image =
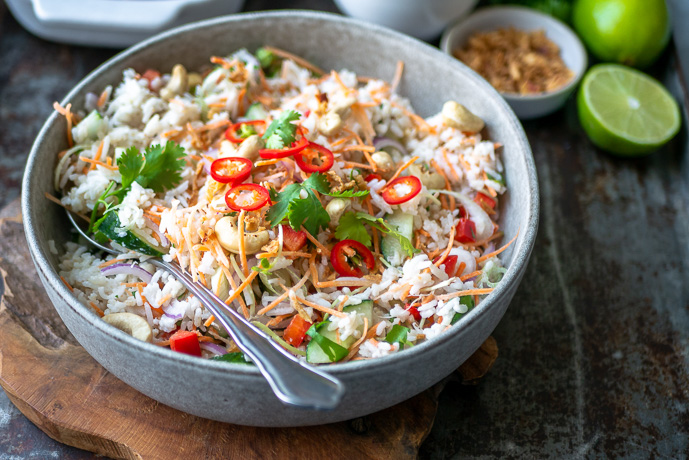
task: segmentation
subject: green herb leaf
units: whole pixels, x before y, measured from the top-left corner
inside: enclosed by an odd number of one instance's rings
[[[371,244],[371,236],[360,218],[359,219],[356,212],[347,212],[340,217],[339,223],[335,233],[335,237],[340,240],[351,239],[359,242],[370,248]]]
[[[117,161],[118,167],[122,180],[122,189],[128,190],[132,183],[135,181],[144,165],[145,161],[136,147],[129,147],[120,157]]]
[[[145,162],[136,181],[143,187],[153,189],[157,194],[173,187],[181,180],[181,171],[184,167],[185,163],[183,159],[185,155],[184,148],[172,141],[168,141],[164,147],[157,145],[147,148],[144,154]]]
[[[233,353],[228,353],[224,355],[212,357],[211,360],[218,361],[233,363],[248,364],[253,364],[245,359],[244,353],[240,352],[231,352]]]
[[[266,147],[269,149],[280,149],[290,145],[296,140],[296,132],[297,126],[291,122],[296,121],[302,116],[297,112],[292,110],[288,110],[283,112],[275,119],[271,123],[266,130],[262,137],[266,142]]]
[[[302,225],[312,235],[316,236],[321,228],[327,226],[331,218],[314,192],[325,193],[329,192],[329,184],[326,177],[320,173],[316,173],[300,184],[291,184],[281,192],[270,190],[271,200],[274,204],[270,208],[266,216],[273,228],[287,218],[293,229],[299,231]],[[306,192],[306,198],[301,197],[302,191]]]
[[[391,329],[386,336],[384,340],[391,344],[397,343],[404,344],[408,343],[407,339],[408,331],[409,333],[409,328],[402,326],[396,323]]]
[[[326,195],[337,198],[360,198],[369,195],[369,191],[367,190],[353,191],[355,190],[346,190],[339,192],[333,192],[325,193]]]
[[[451,324],[455,324],[458,321],[467,313],[473,309],[475,305],[474,301],[473,296],[468,295],[466,296],[461,296],[459,300],[461,304],[465,305],[468,309],[466,313],[455,313],[451,321]]]

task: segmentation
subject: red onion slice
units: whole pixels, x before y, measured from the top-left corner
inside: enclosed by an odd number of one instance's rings
[[[101,269],[101,272],[106,276],[111,276],[120,274],[131,275],[139,277],[143,282],[148,283],[152,280],[152,274],[145,270],[138,265],[134,264],[120,263],[115,263],[117,264],[110,265]]]
[[[200,344],[200,348],[220,356],[227,354],[227,349],[224,347],[220,345],[214,343],[208,342],[201,342]]]
[[[387,147],[391,147],[399,151],[403,155],[408,155],[407,149],[398,141],[385,137],[376,137],[373,141],[373,146],[378,150],[380,150]]]

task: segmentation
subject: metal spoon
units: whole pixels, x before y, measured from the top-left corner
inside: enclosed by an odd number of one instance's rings
[[[147,262],[172,274],[213,314],[232,337],[240,349],[251,358],[267,381],[278,398],[285,403],[299,407],[322,410],[334,409],[339,403],[344,393],[344,385],[336,378],[299,360],[288,352],[262,331],[250,323],[237,312],[230,308],[208,288],[200,283],[194,282],[190,275],[174,262],[167,262],[158,257],[146,258]],[[92,245],[105,252],[116,255],[121,253],[93,240],[77,223],[71,213],[67,211],[68,217],[75,229]]]

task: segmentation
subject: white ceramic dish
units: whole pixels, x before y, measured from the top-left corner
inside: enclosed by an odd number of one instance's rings
[[[5,0],[14,17],[31,33],[47,40],[79,45],[124,48],[170,28],[194,21],[238,12],[244,4],[244,0],[87,0]]]
[[[279,401],[255,367],[204,360],[139,341],[105,323],[71,293],[56,273],[60,255],[51,254],[49,240],[54,240],[59,249],[70,239],[69,224],[63,210],[44,197],[51,192],[56,153],[67,147],[65,118],[53,112],[37,137],[27,163],[22,190],[22,209],[27,239],[39,276],[63,321],[83,347],[109,371],[138,390],[167,405],[202,417],[239,424],[262,426],[293,426],[329,423],[361,416],[400,403],[434,384],[453,371],[476,350],[491,333],[506,310],[525,271],[538,227],[538,181],[528,142],[518,120],[496,91],[459,61],[417,40],[384,28],[335,15],[306,12],[275,12],[231,16],[182,27],[150,39],[112,58],[81,81],[62,101],[80,109],[88,92],[100,92],[104,86],[120,82],[124,68],[154,68],[166,72],[177,62],[191,69],[207,64],[210,55],[226,55],[243,46],[253,50],[262,45],[279,46],[327,69],[349,68],[361,75],[389,79],[394,75],[398,59],[406,63],[399,89],[424,117],[437,113],[448,98],[460,101],[486,121],[488,137],[501,144],[508,191],[501,199],[501,224],[507,242],[517,235],[516,241],[500,256],[508,269],[499,285],[483,302],[438,338],[384,358],[330,365],[327,370],[342,380],[347,389],[342,403],[335,411],[323,412],[287,407]]]
[[[476,32],[485,32],[503,28],[512,27],[524,30],[544,30],[547,37],[560,48],[563,61],[574,73],[574,78],[567,84],[559,89],[547,93],[532,95],[522,95],[510,93],[501,93],[520,119],[531,119],[547,115],[562,107],[581,79],[587,67],[587,53],[580,39],[567,25],[549,15],[524,7],[510,6],[508,7],[490,7],[481,9],[447,29],[441,39],[441,49],[451,55],[454,50],[463,46],[471,35]]]
[[[388,27],[424,40],[430,40],[436,38],[448,24],[464,16],[476,6],[477,0],[343,0],[335,0],[336,4],[341,11],[352,17]]]

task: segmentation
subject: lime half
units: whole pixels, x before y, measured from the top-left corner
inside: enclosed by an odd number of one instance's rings
[[[599,147],[616,154],[633,156],[652,152],[669,141],[679,130],[681,123],[680,113],[678,105],[671,95],[659,82],[643,73],[621,65],[613,64],[599,64],[591,68],[585,76],[577,96],[577,103],[580,122],[591,141]]]

